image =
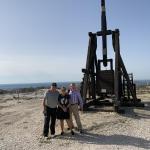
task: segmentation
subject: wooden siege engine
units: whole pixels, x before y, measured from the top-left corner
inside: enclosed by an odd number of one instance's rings
[[[136,86],[133,81],[133,74],[128,74],[122,58],[120,52],[120,42],[119,38],[120,34],[119,33],[119,29],[112,30],[108,30],[107,28],[106,11],[105,4],[105,0],[101,0],[101,31],[99,31],[95,33],[90,32],[89,35],[89,41],[87,57],[86,64],[86,68],[81,70],[84,73],[83,80],[81,84],[81,94],[83,98],[84,102],[84,107],[86,108],[92,105],[96,105],[100,104],[105,105],[113,105],[116,112],[119,112],[121,106],[143,106],[145,105],[141,103],[141,100],[137,98],[136,93]],[[107,56],[107,39],[108,35],[112,37],[112,44],[114,51],[115,55],[114,62],[115,66],[113,66],[113,59],[108,59]],[[97,37],[101,36],[102,42],[102,54],[103,58],[98,60],[96,52],[97,48]],[[110,70],[103,69],[101,68],[105,68],[109,65],[110,66]]]

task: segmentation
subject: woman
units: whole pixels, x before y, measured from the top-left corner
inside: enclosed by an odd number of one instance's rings
[[[64,133],[64,120],[66,120],[69,127],[71,131],[71,134],[74,135],[74,131],[72,129],[72,124],[70,119],[69,106],[70,106],[69,99],[70,98],[68,94],[66,92],[66,88],[64,87],[62,87],[60,93],[58,97],[58,104],[57,115],[57,119],[61,120],[60,121],[61,131],[61,135],[65,134]]]

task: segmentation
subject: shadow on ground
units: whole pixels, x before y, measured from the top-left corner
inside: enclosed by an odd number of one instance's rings
[[[136,119],[142,119],[140,118],[150,119],[150,102],[144,102],[145,106],[146,107],[122,107],[125,111],[125,113],[124,114],[120,114],[120,115],[131,118]],[[83,112],[86,113],[90,113],[105,112],[114,112],[113,107],[108,107],[108,106],[106,107],[102,106],[102,107],[100,106],[96,106],[98,107],[93,108],[95,107],[89,108],[85,111]],[[138,112],[136,111],[135,110],[135,109],[139,111]],[[145,111],[146,111],[146,113],[142,112]]]
[[[85,133],[83,134],[77,134],[73,136],[72,136],[68,134],[64,136],[57,136],[56,138],[58,139],[65,140],[67,139],[79,142],[79,143],[88,144],[105,145],[115,145],[132,146],[140,148],[149,149],[150,149],[150,141],[140,138],[134,137],[123,135],[118,135],[116,134],[109,136],[102,135],[90,133]]]
[[[141,118],[146,119],[150,119],[150,102],[145,102],[144,101],[145,107],[124,107],[125,111],[125,114],[120,114],[123,116],[135,119],[143,119]]]

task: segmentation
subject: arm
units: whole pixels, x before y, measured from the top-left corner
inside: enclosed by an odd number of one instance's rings
[[[43,109],[45,106],[45,97],[43,100]]]
[[[57,104],[64,112],[64,109],[60,103],[60,94],[58,97],[58,104]]]
[[[79,92],[78,91],[78,95],[77,93],[79,102],[80,108],[82,111],[83,109],[83,101],[81,96]]]
[[[45,111],[45,106],[46,108],[45,103],[45,98],[43,101],[43,114]]]
[[[69,103],[67,106],[67,108],[69,108],[71,104]]]
[[[45,112],[46,108],[45,110],[46,106],[45,103],[46,99],[46,95],[45,93],[44,97],[42,105],[43,105],[43,113],[45,113]]]
[[[47,112],[46,111],[47,99],[48,90],[44,93],[43,106],[43,113]]]
[[[69,108],[71,104],[71,97],[68,93],[68,103],[67,108]]]
[[[58,106],[62,109],[64,109],[60,104],[58,101]]]

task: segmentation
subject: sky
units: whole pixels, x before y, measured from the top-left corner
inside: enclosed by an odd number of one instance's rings
[[[100,0],[0,0],[0,84],[9,83],[26,83],[47,82],[81,81],[83,76],[81,69],[85,67],[88,44],[88,32],[95,32],[100,31],[101,27],[100,17],[101,15]],[[112,30],[119,28],[120,32],[120,40],[121,54],[125,65],[129,73],[133,72],[135,79],[150,79],[150,65],[149,61],[150,57],[150,29],[149,31],[150,23],[150,8],[149,10],[150,0],[106,0],[107,20],[108,28]],[[108,57],[113,59],[114,55],[111,43],[111,36],[108,39]],[[99,36],[97,54],[101,59],[101,39]]]

